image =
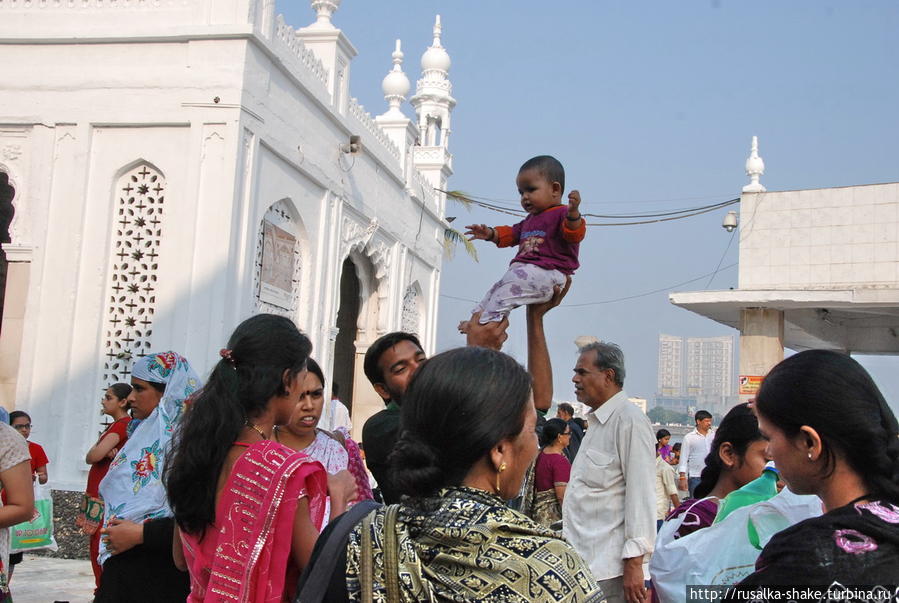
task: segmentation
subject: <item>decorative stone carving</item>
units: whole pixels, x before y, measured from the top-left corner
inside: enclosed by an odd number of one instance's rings
[[[21,155],[23,151],[21,146],[16,144],[7,144],[2,149],[2,155],[4,159],[11,161],[15,160]]]
[[[419,294],[418,288],[414,284],[407,287],[403,300],[402,306],[401,325],[401,331],[418,334],[420,323]]]
[[[317,20],[314,26],[318,28],[333,29],[333,25],[331,22],[332,15],[339,7],[341,0],[311,0],[311,6],[316,12],[317,16]]]
[[[347,250],[347,254],[357,248],[364,248],[368,243],[378,227],[378,222],[376,218],[372,218],[369,224],[364,227],[349,218],[344,219],[343,237]]]
[[[389,256],[390,250],[384,242],[380,241],[368,245],[366,249],[366,255],[368,255],[375,267],[375,277],[379,280],[385,276],[389,267]]]
[[[348,103],[348,110],[349,114],[357,119],[361,125],[371,133],[377,140],[395,159],[399,160],[401,156],[399,148],[388,138],[383,129],[377,124],[369,113],[365,109],[363,105],[359,104],[357,98],[351,98]]]
[[[285,47],[289,53],[294,55],[313,77],[317,79],[323,86],[327,86],[327,73],[321,61],[315,56],[314,52],[306,47],[302,40],[297,35],[296,30],[286,23],[282,15],[278,15],[275,20],[275,39]]]
[[[162,223],[166,182],[163,175],[148,164],[142,163],[121,177],[116,185],[115,220],[113,225],[112,262],[107,289],[104,328],[104,370],[102,388],[116,382],[130,382],[130,365],[134,359],[150,353],[153,321],[155,315],[158,257],[163,229]]]

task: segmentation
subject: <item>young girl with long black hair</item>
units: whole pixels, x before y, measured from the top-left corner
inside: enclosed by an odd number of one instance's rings
[[[235,330],[202,391],[195,398],[175,436],[172,456],[165,475],[168,496],[180,533],[172,550],[176,564],[190,572],[190,602],[204,601],[208,591],[237,600],[255,602],[282,600],[288,563],[300,569],[307,563],[323,523],[329,480],[320,463],[271,439],[275,425],[287,423],[302,393],[311,343],[288,318],[262,313],[244,321]],[[338,515],[355,494],[352,477],[346,473],[331,483],[331,514]]]

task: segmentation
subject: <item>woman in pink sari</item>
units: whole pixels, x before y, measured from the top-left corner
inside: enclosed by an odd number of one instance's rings
[[[320,463],[270,439],[275,424],[286,422],[301,395],[311,343],[288,318],[264,314],[251,317],[236,328],[204,388],[194,399],[177,432],[165,478],[168,496],[180,533],[172,550],[176,563],[190,572],[190,603],[228,601],[275,603],[285,600],[285,578],[289,568],[302,569],[308,561],[324,520],[326,495],[331,487],[331,515],[343,513],[347,500],[355,496],[352,478],[347,473],[330,480]]]

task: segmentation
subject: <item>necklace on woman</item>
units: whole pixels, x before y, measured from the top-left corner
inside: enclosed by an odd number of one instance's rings
[[[249,427],[255,431],[261,436],[263,440],[268,440],[269,438],[259,427],[252,423],[247,420],[245,423],[246,426]]]

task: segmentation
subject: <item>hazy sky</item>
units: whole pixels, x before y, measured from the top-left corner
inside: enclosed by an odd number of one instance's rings
[[[767,170],[761,181],[771,191],[899,181],[899,77],[899,3],[892,1],[845,2],[827,1],[577,1],[548,3],[526,0],[344,0],[333,19],[360,52],[351,65],[350,91],[374,116],[387,110],[379,84],[389,68],[395,38],[403,40],[404,68],[413,85],[420,76],[420,55],[430,43],[434,14],[442,14],[443,42],[453,61],[450,73],[456,105],[450,142],[455,172],[449,188],[512,203],[518,201],[514,179],[521,162],[537,154],[553,154],[566,166],[567,187],[581,190],[583,212],[616,214],[682,209],[736,198],[747,181],[743,168],[752,135],[758,135]],[[737,261],[737,239],[724,254],[731,236],[719,226],[726,209],[702,216],[658,225],[590,228],[580,250],[581,265],[565,304],[546,317],[558,399],[573,399],[570,378],[575,359],[574,337],[585,333],[621,344],[627,357],[626,388],[630,394],[651,398],[656,388],[657,335],[711,336],[738,332],[669,304],[667,291],[735,288],[737,267],[721,270],[711,282],[707,274]],[[477,300],[502,273],[514,253],[478,241],[479,263],[461,251],[443,265],[437,350],[462,344],[454,326],[471,311],[472,303],[447,296]],[[896,410],[899,393],[895,357],[864,358]],[[448,206],[447,214],[459,216],[454,225],[512,223],[512,216]],[[526,360],[523,309],[513,313],[507,352]],[[315,19],[307,1],[282,2],[278,6],[292,26],[305,26]],[[608,301],[656,290],[662,292],[617,302]]]

